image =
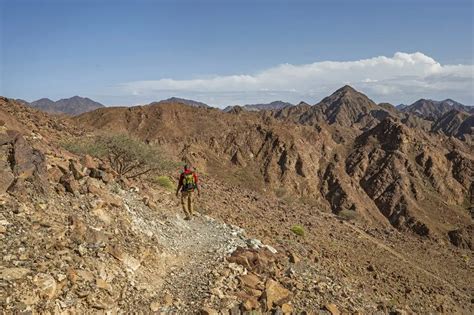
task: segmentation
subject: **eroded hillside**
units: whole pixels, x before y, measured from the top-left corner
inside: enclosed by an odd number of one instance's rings
[[[127,108],[102,109],[79,116],[75,121],[94,130],[122,132],[138,137],[144,141],[162,146],[181,159],[187,159],[201,171],[257,189],[265,189],[281,196],[309,199],[334,213],[349,212],[363,220],[379,226],[390,225],[436,239],[448,240],[450,231],[466,228],[471,225],[471,184],[474,172],[474,158],[471,142],[430,131],[425,125],[431,123],[389,107],[377,105],[363,94],[346,85],[313,107],[304,104],[275,111],[251,112],[239,111],[224,113],[215,109],[201,109],[173,103]]]

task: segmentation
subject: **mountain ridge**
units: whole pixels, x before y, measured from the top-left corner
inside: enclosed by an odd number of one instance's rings
[[[441,165],[452,165],[448,157],[453,146],[466,153],[461,168],[474,163],[468,142],[446,146],[437,144],[437,137],[443,136],[403,122],[398,111],[387,109],[376,104],[366,96],[346,85],[313,106],[303,104],[277,111],[241,111],[236,115],[229,115],[220,111],[210,111],[174,103],[117,110],[104,109],[78,116],[75,120],[82,125],[115,132],[125,132],[151,143],[158,143],[169,150],[170,154],[190,158],[191,163],[208,172],[216,174],[222,169],[247,169],[254,178],[256,186],[267,185],[284,190],[291,194],[318,199],[335,213],[354,211],[367,220],[382,225],[389,224],[425,235],[442,233],[445,238],[449,228],[443,221],[448,219],[441,209],[443,201],[448,200],[461,217],[465,216],[462,211],[463,196],[470,193],[465,181],[453,175],[461,170],[448,168],[452,174]],[[425,199],[433,203],[433,220],[425,220]],[[392,182],[392,186],[379,185],[375,192],[367,183],[369,177],[374,182]],[[431,196],[430,192],[424,190],[424,182],[431,182],[439,196]],[[399,205],[403,211],[396,214],[385,211]],[[187,125],[186,131],[177,127],[183,124]],[[319,169],[321,173],[314,174],[310,169]],[[424,160],[439,161],[438,165]],[[395,220],[393,215],[404,217]]]
[[[59,99],[58,101],[53,101],[48,98],[42,98],[32,102],[27,104],[32,107],[49,113],[62,114],[73,115],[77,115],[100,108],[105,107],[104,105],[86,97],[81,97],[76,95],[72,97],[68,98]]]
[[[266,103],[252,104],[240,105],[228,106],[222,110],[225,112],[228,112],[232,110],[235,106],[239,106],[243,110],[250,111],[271,110],[277,110],[285,108],[294,106],[295,105],[288,102],[278,101],[272,101],[274,102]]]

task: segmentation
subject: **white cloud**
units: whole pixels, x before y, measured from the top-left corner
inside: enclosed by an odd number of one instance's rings
[[[282,64],[254,74],[240,74],[225,76],[205,77],[187,80],[164,79],[128,82],[118,86],[119,94],[149,100],[155,100],[171,96],[194,98],[218,106],[237,104],[265,102],[281,99],[286,101],[297,102],[303,100],[315,103],[344,84],[350,84],[378,102],[387,101],[395,103],[411,102],[421,97],[439,99],[448,97],[467,103],[474,103],[474,65],[442,65],[432,58],[420,52],[412,53],[397,52],[391,57],[380,56],[356,61],[325,61],[302,65]]]

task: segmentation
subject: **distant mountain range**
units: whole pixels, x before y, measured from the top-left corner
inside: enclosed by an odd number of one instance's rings
[[[428,120],[434,121],[440,118],[445,114],[453,109],[470,114],[474,114],[474,107],[464,105],[451,99],[446,99],[441,101],[437,101],[428,99],[421,99],[410,105],[404,105],[402,104],[397,106],[397,109],[403,112],[407,113],[411,113]]]
[[[99,103],[88,98],[77,96],[65,99],[61,99],[57,101],[53,101],[48,98],[43,98],[30,103],[25,102],[27,101],[20,100],[20,102],[26,103],[28,105],[37,109],[50,113],[60,114],[77,115],[97,109],[105,106]]]
[[[279,101],[276,101],[269,103],[253,104],[249,104],[241,106],[239,105],[232,106],[228,106],[222,111],[227,112],[229,112],[237,106],[243,110],[248,111],[272,110],[277,110],[285,108],[295,106],[292,104],[287,102]]]
[[[194,107],[199,107],[208,108],[212,107],[202,102],[192,100],[188,99],[180,98],[176,97],[172,97],[165,100],[162,100],[158,102],[154,102],[149,105],[153,105],[163,103],[179,103]]]
[[[422,118],[431,122],[435,122],[442,118],[444,122],[450,117],[465,117],[466,115],[457,115],[458,112],[469,115],[474,115],[474,107],[465,105],[450,99],[439,101],[427,99],[421,99],[410,105],[401,104],[396,106],[387,103],[381,103],[374,107],[376,104],[372,102],[365,104],[359,108],[352,108],[345,114],[350,116],[368,110],[372,110],[372,114],[376,114],[382,109],[389,112],[395,112],[407,114],[411,114],[410,119]],[[294,119],[297,112],[303,115],[297,120],[321,120],[322,116],[327,116],[328,122],[333,123],[335,119],[340,119],[339,111],[345,112],[343,104],[336,104],[336,111],[331,104],[329,97],[315,105],[311,105],[301,101],[297,106],[289,102],[277,101],[266,103],[228,106],[222,110],[228,113],[237,113],[243,111],[262,111],[267,110],[276,111],[276,115],[280,118],[291,115]],[[105,106],[100,103],[85,97],[75,96],[74,97],[53,101],[48,98],[43,98],[30,103],[20,98],[15,101],[38,109],[46,112],[58,114],[77,115],[97,109]],[[178,103],[193,107],[208,108],[212,108],[212,106],[198,101],[176,97],[172,97],[167,99],[148,104],[153,105],[174,103]],[[337,92],[350,95],[359,98],[351,87],[345,86]],[[456,111],[449,115],[445,115],[454,109]],[[351,105],[358,103],[351,99]],[[307,111],[310,107],[314,107],[311,111]],[[348,120],[354,120],[357,118],[352,117]],[[438,130],[443,129],[438,125]],[[315,115],[309,115],[312,111]],[[323,115],[321,109],[326,113]]]

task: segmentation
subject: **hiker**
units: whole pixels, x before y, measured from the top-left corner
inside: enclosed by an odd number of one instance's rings
[[[190,169],[190,167],[186,164],[182,173],[180,175],[176,194],[177,198],[180,190],[181,190],[181,203],[186,216],[185,219],[190,220],[193,214],[193,194],[196,189],[199,197],[200,195],[200,190],[198,184],[198,178],[196,173]]]

